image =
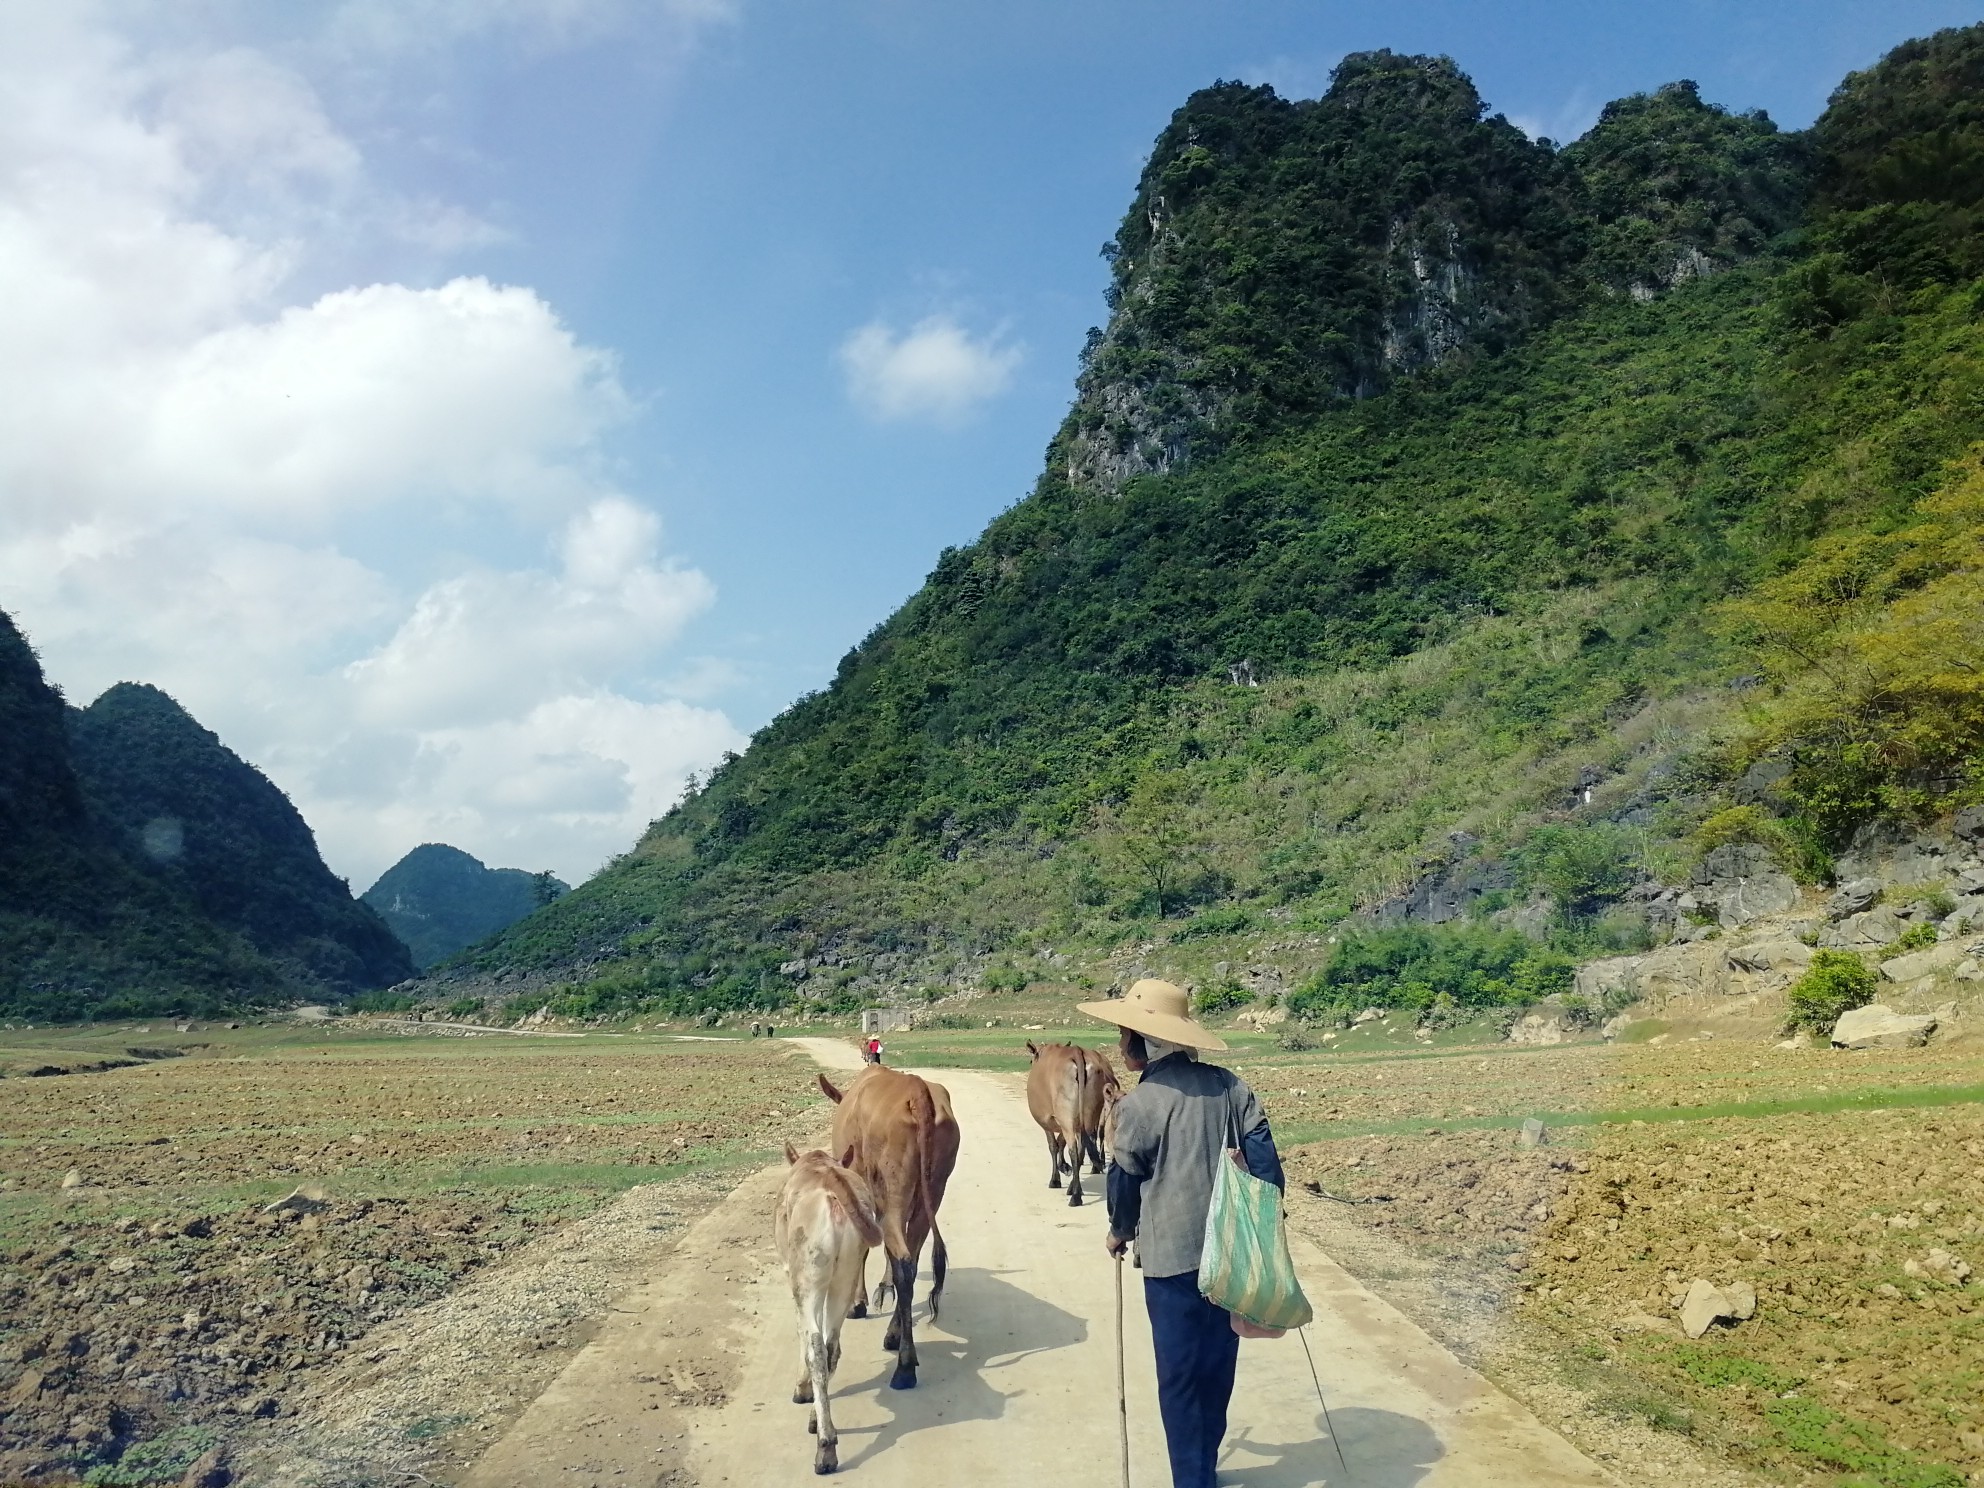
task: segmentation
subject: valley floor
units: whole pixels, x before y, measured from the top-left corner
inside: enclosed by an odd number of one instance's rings
[[[0,1039],[12,1116],[0,1149],[0,1477],[46,1482],[123,1452],[124,1482],[170,1482],[204,1451],[230,1452],[241,1481],[329,1485],[548,1481],[528,1451],[554,1448],[561,1482],[746,1483],[775,1452],[808,1466],[803,1413],[788,1404],[796,1348],[767,1240],[777,1144],[824,1132],[811,1055],[848,1059],[839,1043],[595,1030],[575,1039],[448,1038],[342,1020],[335,1027],[37,1032]],[[1662,1009],[1664,1043],[1444,1046],[1370,1026],[1347,1051],[1292,1051],[1240,1030],[1230,1059],[1262,1093],[1289,1159],[1291,1224],[1323,1318],[1310,1332],[1347,1457],[1359,1483],[1492,1482],[1500,1430],[1562,1454],[1564,1480],[1654,1485],[1812,1483],[1952,1488],[1984,1464],[1975,1385],[1984,1375],[1984,1288],[1964,1273],[1984,1237],[1984,1100],[1969,1039],[1863,1054],[1777,1047],[1728,999]],[[939,1067],[967,1116],[964,1164],[947,1205],[953,1304],[929,1335],[924,1386],[908,1397],[877,1390],[877,1324],[851,1323],[838,1396],[849,1471],[882,1481],[935,1453],[1020,1465],[1035,1435],[1114,1474],[1112,1310],[1099,1204],[1072,1210],[1051,1190],[1017,1084],[1026,1037],[1108,1039],[1037,999],[1006,1009],[997,1026],[892,1035],[891,1063]],[[1250,1344],[1231,1458],[1236,1483],[1328,1482],[1332,1465],[1300,1354],[1286,1344]],[[1756,1317],[1681,1338],[1676,1300],[1694,1279],[1756,1287]],[[1159,1441],[1135,1287],[1127,1289],[1138,1478]],[[322,1208],[263,1209],[301,1181],[322,1186]],[[1541,1147],[1517,1140],[1526,1115],[1549,1125]],[[25,1079],[48,1066],[98,1072]]]

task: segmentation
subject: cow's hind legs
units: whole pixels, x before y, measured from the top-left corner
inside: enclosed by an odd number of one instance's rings
[[[837,1438],[830,1411],[830,1375],[834,1362],[834,1350],[826,1337],[816,1333],[809,1340],[808,1354],[810,1391],[814,1405],[814,1411],[809,1424],[817,1438],[814,1469],[817,1474],[830,1474],[838,1470]]]
[[[864,1253],[861,1264],[860,1284],[856,1292],[854,1303],[846,1316],[853,1319],[865,1319],[869,1314],[865,1276],[866,1272],[867,1259]],[[877,1307],[881,1304],[878,1296]]]
[[[1088,1134],[1083,1139],[1089,1156],[1091,1174],[1096,1175],[1104,1174],[1105,1169],[1105,1161],[1101,1148],[1099,1138],[1093,1134]]]
[[[1080,1207],[1084,1201],[1084,1193],[1082,1181],[1082,1153],[1079,1138],[1069,1147],[1070,1161],[1067,1204],[1072,1207]]]
[[[1057,1135],[1049,1134],[1047,1138],[1050,1155],[1050,1189],[1060,1189],[1062,1174],[1065,1166],[1062,1141]]]
[[[930,1315],[933,1320],[937,1318],[947,1270],[947,1250],[943,1238],[933,1222],[932,1229],[932,1243],[933,1283],[930,1295]]]
[[[889,1382],[891,1389],[902,1390],[914,1388],[919,1361],[913,1338],[910,1303],[917,1266],[917,1256],[902,1259],[890,1258],[889,1267],[893,1273],[896,1293],[896,1308],[890,1332],[895,1342],[885,1339],[885,1346],[897,1347],[897,1364]]]

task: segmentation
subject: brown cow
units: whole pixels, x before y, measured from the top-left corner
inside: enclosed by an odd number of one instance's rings
[[[852,1168],[853,1152],[845,1149],[838,1164],[822,1150],[799,1155],[788,1142],[784,1151],[790,1168],[775,1211],[775,1243],[787,1269],[800,1331],[802,1373],[792,1399],[815,1407],[808,1428],[816,1434],[815,1472],[828,1475],[838,1468],[837,1440],[830,1409],[830,1378],[839,1361],[841,1325],[863,1285],[867,1251],[883,1240],[869,1185]]]
[[[923,1245],[932,1240],[931,1317],[937,1316],[947,1268],[947,1252],[935,1218],[958,1152],[959,1136],[947,1090],[912,1074],[873,1065],[841,1091],[821,1073],[818,1086],[838,1106],[833,1125],[833,1150],[853,1150],[853,1168],[866,1180],[874,1196],[887,1257],[884,1280],[876,1287],[875,1306],[879,1309],[886,1291],[894,1289],[894,1310],[883,1344],[898,1355],[890,1386],[893,1390],[914,1388],[918,1361],[913,1336],[911,1303]],[[863,1315],[859,1302],[852,1315]]]
[[[1100,1149],[1096,1143],[1103,1116],[1105,1087],[1102,1070],[1115,1079],[1104,1058],[1099,1069],[1088,1050],[1070,1044],[1035,1045],[1030,1041],[1025,1045],[1032,1061],[1028,1076],[1027,1093],[1029,1112],[1045,1134],[1050,1152],[1050,1188],[1060,1188],[1062,1171],[1069,1173],[1069,1205],[1080,1206],[1084,1201],[1081,1166],[1085,1152],[1093,1158],[1095,1172],[1102,1172]]]

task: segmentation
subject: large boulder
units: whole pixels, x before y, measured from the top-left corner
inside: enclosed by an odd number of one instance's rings
[[[1967,842],[1984,845],[1984,805],[1975,805],[1958,812],[1952,824],[1952,831],[1956,837]]]
[[[1851,1049],[1907,1048],[1921,1046],[1935,1030],[1938,1020],[1932,1015],[1904,1015],[1885,1005],[1876,1003],[1852,1010],[1839,1017],[1831,1033],[1831,1043],[1836,1047]]]
[[[1791,968],[1803,968],[1811,963],[1812,949],[1797,940],[1786,938],[1773,938],[1750,943],[1727,951],[1727,959],[1732,970],[1756,973]]]
[[[1711,851],[1694,873],[1697,897],[1713,904],[1723,929],[1731,929],[1769,914],[1781,913],[1796,906],[1799,897],[1796,883],[1784,872],[1768,849],[1756,843],[1726,843]]]
[[[1863,912],[1851,915],[1821,933],[1820,944],[1827,948],[1860,950],[1888,944],[1899,938],[1904,930],[1899,916],[1888,906],[1880,906]]]
[[[1695,1279],[1688,1290],[1681,1307],[1681,1326],[1689,1338],[1699,1338],[1719,1320],[1742,1321],[1754,1316],[1757,1297],[1751,1284],[1739,1281],[1723,1289],[1703,1279]]]
[[[1526,1011],[1509,1027],[1508,1040],[1514,1044],[1551,1045],[1563,1043],[1573,1037],[1582,1023],[1582,1018],[1572,1013],[1554,999],[1546,999]]]
[[[1636,985],[1635,973],[1645,958],[1636,954],[1601,959],[1581,965],[1575,973],[1573,991],[1595,1003],[1616,992],[1633,989]]]
[[[1855,879],[1841,884],[1828,899],[1826,905],[1827,913],[1834,918],[1842,918],[1871,908],[1880,897],[1883,886],[1879,878],[1870,876]]]
[[[1891,958],[1882,962],[1879,969],[1883,979],[1896,982],[1910,982],[1954,967],[1966,958],[1967,952],[1963,946],[1953,941],[1948,941],[1914,952]]]

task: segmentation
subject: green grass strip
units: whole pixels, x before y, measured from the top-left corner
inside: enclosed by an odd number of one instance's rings
[[[1720,1119],[1750,1119],[1780,1115],[1928,1108],[1984,1103],[1984,1084],[1885,1088],[1782,1099],[1578,1112],[1529,1112],[1550,1127],[1671,1123]],[[1289,1144],[1375,1135],[1411,1133],[1437,1129],[1441,1131],[1510,1129],[1519,1127],[1527,1117],[1523,1114],[1456,1118],[1417,1117],[1381,1122],[1292,1123],[1279,1135]]]

